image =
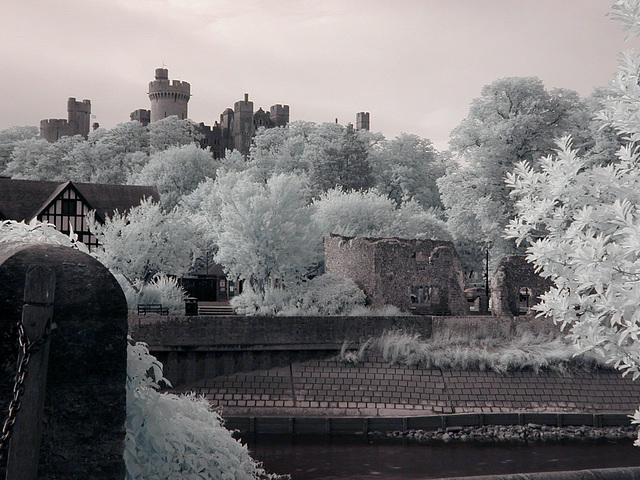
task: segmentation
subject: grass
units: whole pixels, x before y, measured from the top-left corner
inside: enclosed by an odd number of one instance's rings
[[[418,334],[408,333],[397,330],[388,331],[378,337],[369,339],[362,343],[357,350],[350,347],[348,341],[343,344],[339,357],[343,361],[356,364],[372,357],[381,356],[387,363],[455,370],[490,370],[502,373],[518,370],[551,370],[564,374],[580,369],[600,367],[605,364],[591,356],[581,355],[575,356],[576,348],[564,340],[560,334],[524,332],[509,336],[484,332],[462,332],[444,328],[435,332],[431,338],[425,339]]]

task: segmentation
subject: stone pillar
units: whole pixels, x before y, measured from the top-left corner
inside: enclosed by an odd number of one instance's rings
[[[31,265],[40,265],[53,268],[56,276],[56,286],[46,392],[43,432],[38,479],[65,480],[88,478],[96,480],[124,478],[125,470],[123,456],[126,410],[126,359],[127,313],[126,300],[116,280],[105,267],[89,255],[67,247],[50,245],[0,244],[0,420],[4,420],[13,385],[17,353],[17,323],[21,316],[26,271]],[[6,465],[0,465],[1,472]]]

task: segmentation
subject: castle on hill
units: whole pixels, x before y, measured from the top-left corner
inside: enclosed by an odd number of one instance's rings
[[[40,121],[40,136],[50,142],[56,142],[60,137],[67,136],[81,135],[87,139],[90,130],[91,108],[91,104],[90,100],[76,101],[76,98],[70,97],[67,103],[67,111],[68,115],[67,119],[45,119]]]
[[[220,114],[220,118],[211,127],[202,122],[198,124],[203,137],[201,143],[203,147],[211,150],[214,158],[224,158],[226,150],[236,150],[245,155],[249,154],[252,138],[259,128],[272,128],[286,126],[290,121],[289,105],[275,104],[266,111],[260,107],[254,112],[254,103],[249,100],[249,95],[245,92],[244,99],[236,102],[233,108],[227,108]],[[155,70],[155,79],[149,82],[148,93],[150,109],[138,109],[130,113],[130,119],[146,125],[174,115],[181,119],[188,119],[188,105],[191,95],[189,82],[169,79],[169,73],[167,68],[162,67]],[[82,135],[86,138],[89,132],[91,113],[91,103],[89,99],[78,103],[75,98],[68,98],[68,119],[54,119],[42,120],[40,124],[40,136],[53,143],[63,136]],[[356,130],[370,130],[370,112],[358,112],[356,116]],[[98,124],[93,124],[96,129]]]

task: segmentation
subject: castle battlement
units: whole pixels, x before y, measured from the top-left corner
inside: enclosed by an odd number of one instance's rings
[[[190,83],[185,81],[181,81],[175,80],[171,81],[165,80],[154,80],[149,83],[149,93],[157,92],[161,91],[172,92],[177,92],[185,94],[190,95]]]
[[[53,127],[64,127],[69,125],[69,124],[68,120],[64,119],[44,119],[40,121],[41,129],[44,124],[44,126]]]

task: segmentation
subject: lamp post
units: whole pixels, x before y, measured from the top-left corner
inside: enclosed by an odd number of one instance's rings
[[[492,243],[491,242],[487,242],[486,247],[486,251],[485,266],[486,270],[485,275],[485,293],[488,299],[489,296],[489,251],[492,245]]]

